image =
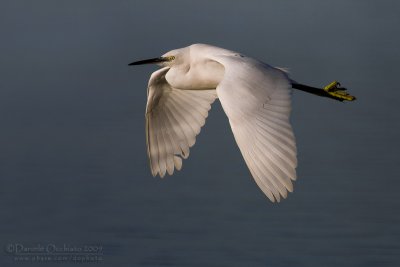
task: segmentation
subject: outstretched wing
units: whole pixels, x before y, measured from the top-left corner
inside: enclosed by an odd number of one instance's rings
[[[224,110],[228,117],[236,141],[248,167],[257,184],[271,201],[280,201],[280,196],[286,199],[287,191],[293,192],[293,186],[291,180],[295,180],[297,163],[295,138],[289,120],[291,105],[290,83],[285,73],[259,61],[236,54],[215,56],[213,59],[225,66],[225,76],[216,89],[220,101]]]
[[[195,144],[196,138],[205,122],[207,116],[212,104],[217,97],[215,89],[205,90],[182,90],[171,87],[164,77],[170,68],[166,67],[152,73],[148,86],[148,97],[146,111],[146,134],[148,157],[149,157],[151,170],[153,177],[158,174],[163,178],[167,171],[169,175],[173,174],[175,168],[180,171],[182,164],[182,158],[186,159],[189,155],[189,148]]]

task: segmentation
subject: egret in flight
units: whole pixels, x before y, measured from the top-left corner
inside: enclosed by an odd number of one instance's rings
[[[265,195],[273,202],[287,197],[287,192],[293,192],[292,181],[296,180],[297,155],[295,139],[289,119],[291,107],[291,88],[300,90],[341,101],[351,101],[356,99],[343,89],[338,82],[333,82],[321,89],[301,84],[290,79],[287,72],[283,69],[271,66],[258,60],[246,56],[240,53],[204,44],[194,44],[186,47],[170,51],[160,57],[134,62],[128,65],[138,65],[155,63],[162,67],[151,75],[147,88],[146,127],[147,150],[152,175],[164,177],[167,172],[171,176],[175,170],[182,169],[182,159],[188,159],[189,149],[195,144],[196,138],[204,124],[212,103],[218,98],[228,118],[234,137],[253,178]]]

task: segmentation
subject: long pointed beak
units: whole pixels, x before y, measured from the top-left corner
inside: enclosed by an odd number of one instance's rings
[[[128,66],[137,65],[150,64],[154,64],[162,62],[169,61],[169,60],[166,56],[165,58],[163,57],[157,57],[159,58],[154,58],[143,60],[133,62],[127,65],[130,65]]]

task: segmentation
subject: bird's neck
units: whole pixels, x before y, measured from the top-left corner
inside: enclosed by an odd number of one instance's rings
[[[172,87],[187,90],[194,90],[215,89],[218,85],[222,79],[224,74],[224,67],[219,63],[212,60],[203,60],[200,62],[193,62],[189,65],[190,64],[184,64],[176,66],[172,66],[166,75],[166,80]]]

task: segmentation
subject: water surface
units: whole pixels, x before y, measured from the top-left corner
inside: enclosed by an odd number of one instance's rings
[[[398,100],[400,96],[398,81],[400,54],[398,3],[394,1],[304,1],[300,3],[253,1],[202,1],[197,3],[184,1],[2,1],[0,5],[1,60],[0,65],[0,245],[4,248],[0,257],[1,266],[54,266],[54,262],[17,262],[12,251],[18,244],[28,247],[101,245],[103,249],[97,264],[108,266],[400,266],[400,251],[399,138],[400,133]],[[295,184],[295,192],[279,205],[270,203],[253,182],[231,134],[228,122],[218,102],[214,104],[208,120],[181,172],[162,180],[151,176],[146,157],[144,119],[147,79],[155,66],[127,67],[128,63],[138,59],[158,56],[169,50],[198,42],[208,43],[236,50],[274,65],[289,68],[294,79],[317,87],[337,79],[359,98],[355,103],[340,103],[294,91],[292,121],[297,139],[299,155],[298,180]],[[70,266],[71,262],[62,260],[56,264]]]

